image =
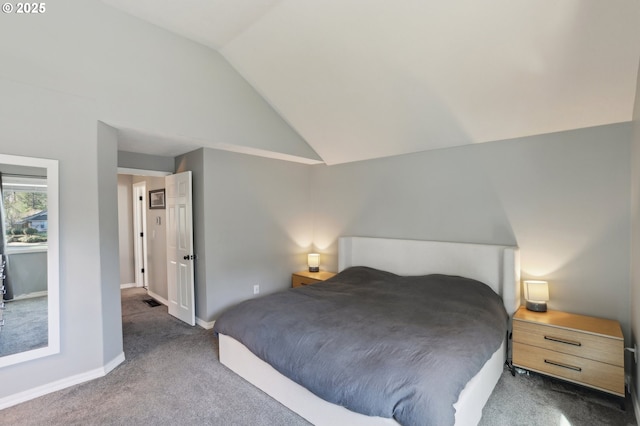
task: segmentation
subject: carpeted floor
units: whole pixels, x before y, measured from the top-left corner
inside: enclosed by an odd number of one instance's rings
[[[3,315],[6,324],[0,330],[0,356],[8,355],[39,348],[46,346],[48,341],[48,317],[47,296],[36,297],[9,301],[5,301],[5,309]]]
[[[189,326],[168,315],[165,306],[151,307],[143,302],[148,296],[140,289],[123,290],[123,327],[126,361],[105,377],[60,391],[4,410],[0,412],[0,425],[258,425],[309,425],[304,420],[241,379],[217,361],[217,342],[211,331]],[[636,425],[632,409],[624,411],[619,408],[619,400],[600,393],[538,376],[512,376],[505,371],[485,409],[481,425],[486,426],[508,425],[622,425]]]
[[[518,374],[514,378],[509,372],[505,371],[483,411],[483,417],[478,426],[546,425],[571,426],[628,426],[637,425],[630,397],[626,400],[610,395],[537,374]],[[627,409],[621,409],[622,404]]]
[[[298,425],[308,424],[302,419],[239,378],[219,363],[217,357],[217,341],[210,330],[189,326],[168,315],[165,306],[151,307],[142,301],[148,297],[141,289],[127,289],[122,291],[123,326],[124,346],[126,361],[105,377],[59,391],[0,411],[0,425],[24,426],[61,425]]]

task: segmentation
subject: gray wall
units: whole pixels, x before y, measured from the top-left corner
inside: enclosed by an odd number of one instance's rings
[[[635,101],[633,120],[631,168],[631,226],[632,232],[631,259],[635,259],[631,262],[631,289],[630,293],[631,313],[632,343],[640,344],[640,260],[640,217],[640,70],[639,70]],[[640,397],[637,392],[640,392],[640,376],[637,364],[633,363],[633,357],[629,356],[627,359],[632,367],[632,383],[634,387],[636,410],[636,414],[640,413]]]
[[[21,253],[13,253],[8,255],[7,266],[7,273],[11,278],[11,284],[14,298],[27,295],[38,292],[47,291],[47,250]]]
[[[8,255],[7,269],[7,273],[11,278],[11,284],[14,298],[17,298],[34,293],[47,291],[47,250],[42,251],[14,253]]]
[[[259,284],[262,295],[291,287],[291,272],[305,268],[306,254],[310,249],[312,227],[309,190],[309,166],[209,149],[202,149],[176,159],[177,171],[190,170],[194,173],[194,232],[195,236],[197,291],[197,316],[206,321],[214,320],[222,311],[233,304],[253,296],[253,285]]]
[[[98,121],[125,128],[138,129],[164,135],[180,135],[191,140],[217,141],[316,159],[315,154],[242,77],[215,51],[110,8],[98,0],[78,1],[64,0],[47,10],[46,19],[4,19],[0,28],[0,53],[3,59],[0,77],[0,153],[34,156],[60,160],[60,296],[61,354],[0,369],[0,398],[27,391],[62,380],[82,380],[115,359],[106,359],[122,349],[118,294],[117,239],[116,149],[117,131],[100,126],[100,143],[98,148]]]
[[[120,279],[120,284],[130,284],[135,283],[134,264],[133,229],[133,209],[132,176],[119,174],[117,183],[118,185],[118,220]]]
[[[113,127],[135,129],[149,133],[191,141],[221,142],[315,159],[317,155],[300,137],[230,65],[218,52],[112,8],[97,0],[59,0],[40,20],[3,19],[0,28],[0,50],[3,60],[0,75],[12,81],[19,81],[95,100],[99,119]]]
[[[118,151],[118,167],[145,170],[163,171],[166,172],[173,173],[174,169],[174,157],[168,157],[122,151]]]
[[[117,130],[101,122],[97,122],[97,178],[99,222],[99,236],[101,311],[103,366],[117,358],[123,351],[122,320],[120,296],[119,261],[118,215],[117,178]]]
[[[60,249],[60,298],[61,350],[60,354],[0,369],[0,398],[94,370],[104,365],[103,345],[104,341],[100,246],[97,131],[96,107],[93,101],[0,78],[0,151],[9,154],[55,159],[59,161]],[[121,342],[111,349],[121,349]]]
[[[629,339],[630,219],[630,152],[631,124],[627,123],[333,166],[304,166],[208,149],[195,151],[176,160],[176,169],[194,171],[194,226],[196,253],[197,316],[209,322],[231,304],[252,297],[252,286],[258,282],[266,293],[290,286],[290,273],[305,268],[305,255],[312,249],[323,253],[321,269],[337,270],[337,239],[341,234],[519,245],[521,249],[523,278],[542,278],[551,282],[550,308],[620,320]]]
[[[525,276],[542,275],[551,282],[552,307],[621,319],[628,333],[629,259],[630,125],[618,125],[448,150],[326,168],[306,166],[209,150],[193,156],[201,164],[200,187],[194,190],[203,196],[195,231],[207,252],[205,276],[198,265],[198,291],[206,287],[204,308],[199,300],[197,315],[208,322],[229,305],[251,296],[253,285],[260,282],[263,294],[290,286],[290,272],[304,268],[304,258],[313,240],[321,251],[329,254],[326,269],[335,268],[335,242],[338,235],[353,234],[507,243],[516,243],[521,246]],[[0,94],[0,149],[2,153],[59,159],[60,165],[60,260],[61,354],[0,369],[0,398],[66,379],[77,378],[103,367],[121,348],[117,293],[116,159],[114,130],[96,124],[100,120],[123,127],[146,130],[165,135],[183,135],[192,140],[217,141],[312,158],[317,156],[218,53],[114,10],[97,1],[61,1],[47,11],[46,19],[4,19],[0,28]],[[638,288],[636,271],[633,290]]]
[[[335,270],[337,266],[337,238],[342,235],[355,235],[504,244],[517,244],[521,249],[523,279],[536,277],[550,281],[550,308],[620,320],[629,338],[629,218],[630,169],[629,162],[631,125],[627,123],[552,134],[334,166],[313,166],[311,186],[313,192],[314,240],[326,269]]]

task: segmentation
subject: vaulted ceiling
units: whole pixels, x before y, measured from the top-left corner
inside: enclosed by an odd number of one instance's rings
[[[628,121],[632,118],[640,50],[640,1],[565,0],[561,1],[513,0],[238,0],[102,0],[109,5],[217,50],[270,104],[293,127],[327,164],[332,164],[519,137]]]

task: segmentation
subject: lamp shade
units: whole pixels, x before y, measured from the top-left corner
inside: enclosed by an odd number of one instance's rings
[[[549,292],[548,283],[545,281],[527,280],[523,282],[524,292],[524,297],[526,301],[526,308],[533,311],[544,312],[548,309],[546,303],[549,299]]]
[[[308,254],[308,262],[309,272],[319,272],[319,263],[320,255],[316,253],[312,253]]]

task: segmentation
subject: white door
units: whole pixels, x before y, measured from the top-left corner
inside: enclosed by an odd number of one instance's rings
[[[147,251],[146,228],[146,182],[133,183],[133,228],[134,254],[135,282],[137,287],[143,287],[148,288],[148,273],[144,273],[147,263]]]
[[[192,180],[191,171],[165,176],[165,185],[167,237],[167,274],[168,296],[169,305],[168,310],[170,314],[191,325],[195,325],[194,280],[194,267],[192,212]]]

